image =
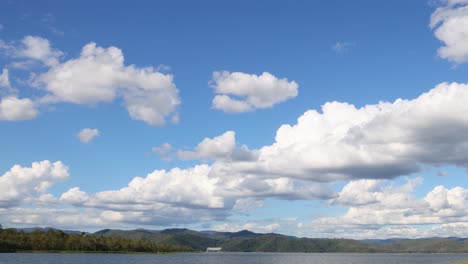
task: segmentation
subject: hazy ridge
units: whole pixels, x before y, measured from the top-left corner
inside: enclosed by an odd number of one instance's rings
[[[106,229],[94,233],[94,235],[108,237],[117,236],[131,239],[142,240],[173,245],[189,247],[199,251],[204,251],[208,247],[222,247],[223,251],[262,252],[367,252],[371,253],[376,252],[405,253],[468,253],[468,239],[452,237],[446,238],[402,239],[364,240],[340,239],[312,238],[301,238],[272,233],[265,234],[257,233],[246,230],[235,232],[196,231],[185,229],[147,230],[143,229],[131,230],[116,230]]]

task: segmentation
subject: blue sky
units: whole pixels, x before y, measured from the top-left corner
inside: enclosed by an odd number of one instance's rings
[[[2,151],[0,167],[0,223],[6,226],[52,226],[94,231],[103,228],[152,228],[183,227],[235,231],[244,229],[304,236],[367,238],[439,236],[449,234],[468,237],[467,181],[468,121],[462,114],[467,110],[467,60],[468,9],[466,0],[416,1],[235,1],[164,1],[141,1],[136,4],[123,1],[35,2],[10,0],[0,4],[0,144]]]

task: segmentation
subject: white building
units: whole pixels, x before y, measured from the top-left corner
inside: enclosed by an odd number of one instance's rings
[[[207,252],[219,252],[223,249],[220,247],[208,247],[206,251]]]

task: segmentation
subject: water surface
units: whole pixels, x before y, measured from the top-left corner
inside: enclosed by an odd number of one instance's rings
[[[363,254],[353,253],[349,254],[335,253],[224,253],[189,253],[167,254],[80,254],[16,253],[8,254],[0,254],[0,264],[82,264],[86,263],[93,264],[152,264],[156,263],[167,264],[305,264],[309,263],[314,264],[451,264],[457,260],[468,259],[468,254]]]

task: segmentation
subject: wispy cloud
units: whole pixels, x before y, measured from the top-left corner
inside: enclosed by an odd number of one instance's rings
[[[174,153],[173,147],[168,143],[164,143],[159,146],[154,147],[152,148],[152,152],[156,153],[160,158],[161,160],[166,161],[171,161],[173,157]]]
[[[449,176],[449,173],[446,171],[440,171],[436,174],[441,177],[445,177]]]
[[[45,27],[49,29],[52,33],[56,35],[63,36],[65,35],[65,32],[57,27],[56,24],[56,20],[55,16],[51,13],[47,13],[42,17],[41,21]]]
[[[349,49],[357,45],[353,42],[346,42],[338,41],[331,47],[334,52],[338,54],[341,54],[349,51]]]

